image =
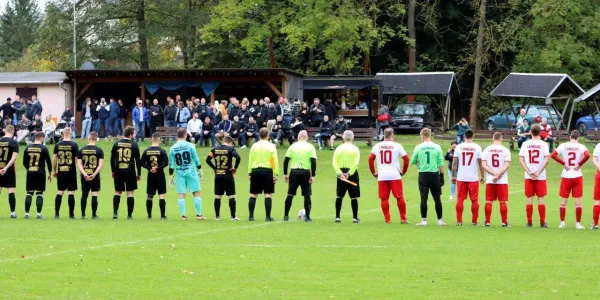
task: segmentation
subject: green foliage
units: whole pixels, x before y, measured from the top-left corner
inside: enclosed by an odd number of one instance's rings
[[[29,46],[33,44],[36,40],[41,18],[36,0],[11,0],[6,3],[4,11],[0,17],[0,63],[5,63],[11,60],[16,59],[23,55]]]

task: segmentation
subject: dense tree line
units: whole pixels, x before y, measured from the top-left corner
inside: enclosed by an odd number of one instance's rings
[[[154,68],[279,67],[292,69],[308,74],[374,74],[378,72],[437,71],[455,71],[458,75],[463,103],[468,107],[475,100],[479,100],[479,120],[498,109],[497,102],[491,101],[489,93],[509,71],[568,73],[586,89],[599,82],[600,47],[600,7],[595,0],[427,0],[423,1],[407,0],[52,0],[43,8],[38,7],[35,0],[8,0],[0,17],[0,68],[5,71],[47,71],[73,68],[73,26],[76,26],[77,62],[92,61],[99,68],[141,69]],[[73,12],[77,21],[73,25]]]

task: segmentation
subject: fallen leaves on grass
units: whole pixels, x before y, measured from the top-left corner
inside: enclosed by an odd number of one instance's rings
[[[183,273],[186,274],[193,275],[194,273],[194,272],[187,270],[183,270]]]

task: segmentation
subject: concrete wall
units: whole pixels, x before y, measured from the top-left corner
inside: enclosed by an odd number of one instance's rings
[[[62,87],[57,84],[46,84],[44,85],[27,85],[27,87],[33,88],[37,88],[37,96],[41,103],[43,108],[42,117],[43,118],[48,115],[57,116],[60,118],[65,109],[66,103],[70,103],[73,101],[68,96],[70,93],[70,85],[64,83]],[[0,85],[0,104],[5,103],[8,96],[14,100],[16,93],[16,89],[25,86],[9,85]]]

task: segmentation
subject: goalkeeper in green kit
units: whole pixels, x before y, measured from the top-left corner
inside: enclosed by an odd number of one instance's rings
[[[177,133],[178,141],[170,148],[169,155],[169,165],[170,183],[172,187],[174,183],[173,173],[176,171],[176,191],[179,197],[178,203],[182,220],[187,220],[185,204],[185,195],[187,190],[193,193],[194,199],[194,205],[196,212],[196,220],[206,220],[202,213],[202,208],[200,194],[200,180],[202,176],[201,164],[196,151],[194,145],[186,141],[187,136],[187,132],[185,128],[178,128]]]
[[[419,171],[419,175],[418,182],[421,199],[420,207],[422,220],[417,226],[427,226],[427,215],[428,207],[427,202],[430,191],[435,203],[435,207],[438,220],[437,224],[440,226],[446,226],[442,219],[443,210],[441,200],[442,187],[444,184],[444,171],[442,151],[440,146],[431,141],[431,130],[427,128],[423,128],[420,133],[422,141],[423,142],[415,147],[411,160],[411,165],[416,165]]]

